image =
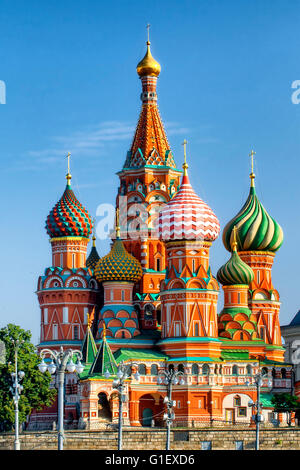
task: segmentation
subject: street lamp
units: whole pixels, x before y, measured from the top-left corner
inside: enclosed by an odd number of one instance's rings
[[[20,345],[25,341],[21,340],[11,340],[14,346],[15,358],[15,372],[11,374],[12,382],[13,386],[9,388],[12,394],[15,407],[15,433],[14,450],[20,450],[19,431],[19,409],[18,402],[19,404],[20,395],[23,389],[23,387],[20,383],[23,378],[24,378],[25,374],[23,371],[18,371],[18,352]]]
[[[124,393],[125,387],[125,380],[129,378],[128,369],[129,365],[121,361],[118,365],[117,379],[114,380],[112,385],[114,389],[118,390],[119,396],[119,409],[118,432],[118,450],[122,450],[122,431],[123,409],[123,404],[126,400],[126,397]],[[106,367],[106,371],[104,374],[105,378],[109,378],[111,374]],[[135,379],[139,382],[140,375],[137,371],[134,375]],[[132,363],[131,362],[130,366],[138,364]]]
[[[257,399],[254,403],[253,400],[249,400],[248,406],[252,408],[255,412],[256,433],[255,450],[259,450],[259,437],[260,425],[264,420],[264,418],[261,412],[262,410],[262,404],[260,401],[260,390],[263,384],[263,377],[266,375],[261,372],[258,372],[254,377],[254,381],[256,386],[257,392]],[[270,378],[268,381],[268,386],[271,387],[272,385],[272,381]],[[245,384],[249,387],[250,383],[248,380]]]
[[[175,371],[172,369],[170,370],[164,370],[160,372],[162,375],[158,377],[157,384],[163,384],[167,385],[167,395],[164,400],[167,405],[167,413],[164,414],[164,420],[166,421],[167,429],[167,433],[166,450],[170,450],[170,435],[171,425],[175,418],[175,414],[172,407],[176,406],[176,401],[172,401],[172,385],[184,385],[185,383],[183,377],[183,371]]]
[[[81,351],[69,349],[64,352],[62,346],[59,352],[48,349],[43,349],[40,354],[42,361],[39,365],[39,370],[44,374],[47,370],[52,376],[57,370],[58,384],[58,450],[63,450],[64,430],[64,376],[66,371],[70,373],[76,372],[79,374],[83,372],[84,368],[80,361],[82,359],[82,355]],[[45,363],[45,356],[50,356],[52,360],[50,364]],[[72,358],[74,355],[78,355],[78,362],[74,365]]]

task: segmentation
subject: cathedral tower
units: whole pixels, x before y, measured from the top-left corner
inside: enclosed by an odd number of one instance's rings
[[[159,231],[161,239],[165,241],[167,256],[167,270],[165,280],[162,284],[161,296],[162,306],[162,341],[158,344],[169,356],[187,357],[220,357],[220,342],[218,338],[217,303],[219,286],[217,280],[213,277],[209,264],[209,250],[212,243],[218,236],[220,231],[220,225],[218,219],[208,205],[200,199],[191,186],[187,172],[187,165],[186,160],[183,166],[184,172],[180,188],[174,198],[164,207],[159,216]]]
[[[119,173],[120,183],[117,200],[117,206],[120,210],[121,239],[123,239],[126,250],[139,260],[143,269],[143,273],[135,300],[137,307],[140,311],[141,327],[145,329],[155,329],[160,323],[160,303],[159,298],[160,284],[165,275],[165,246],[159,239],[157,233],[157,215],[162,205],[168,203],[177,191],[180,181],[181,170],[177,170],[158,109],[156,85],[161,68],[159,63],[152,56],[148,37],[146,55],[137,66],[137,72],[142,84],[142,91],[141,96],[142,106],[135,134],[123,168]]]
[[[52,249],[52,265],[45,269],[45,274],[39,277],[37,293],[41,311],[41,334],[39,348],[50,347],[56,349],[61,346],[68,347],[81,344],[87,328],[88,315],[95,311],[98,294],[98,284],[93,275],[93,271],[86,266],[86,257],[87,247],[92,229],[92,222],[88,212],[77,199],[71,187],[71,176],[69,166],[69,160],[70,154],[68,154],[68,171],[66,176],[67,184],[63,195],[48,215],[46,222],[46,229],[49,236]]]
[[[223,233],[223,242],[226,249],[231,252],[231,244],[233,240],[233,228],[236,227],[237,233],[237,248],[240,258],[251,267],[254,273],[254,277],[249,286],[249,307],[255,316],[258,334],[260,338],[264,340],[267,345],[266,349],[268,358],[276,360],[283,360],[283,351],[280,332],[279,315],[280,305],[278,292],[274,287],[272,281],[272,272],[271,272],[275,254],[280,247],[283,241],[283,232],[280,226],[267,212],[259,200],[255,188],[253,166],[253,158],[254,152],[251,151],[252,164],[250,192],[246,202],[241,210],[225,227]]]

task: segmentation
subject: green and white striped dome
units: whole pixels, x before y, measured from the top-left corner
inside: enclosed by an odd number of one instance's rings
[[[223,232],[223,244],[228,251],[231,251],[231,245],[233,238],[233,227],[236,226],[237,232],[238,251],[269,251],[276,252],[282,244],[283,240],[283,232],[281,227],[267,212],[259,200],[256,194],[254,183],[250,190],[249,195],[245,204],[239,213],[231,220],[226,225]]]

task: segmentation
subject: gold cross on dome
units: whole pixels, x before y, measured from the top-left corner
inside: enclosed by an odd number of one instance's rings
[[[184,175],[187,175],[188,163],[187,165],[186,156],[186,149],[187,141],[185,138],[182,144],[184,148],[184,162],[183,167],[184,171]]]
[[[255,175],[253,169],[254,171],[254,155],[257,153],[252,150],[251,149],[251,153],[249,155],[251,158],[251,172],[250,176],[251,182],[251,186],[254,187],[254,183]]]
[[[70,157],[71,155],[69,151],[67,155],[68,163],[68,175],[70,172]]]
[[[146,29],[147,27],[147,33],[148,43],[150,43],[150,24],[147,24]]]
[[[257,153],[255,152],[252,150],[251,149],[251,153],[249,155],[251,158],[251,171],[253,174],[254,164],[253,166],[254,162],[254,155]]]

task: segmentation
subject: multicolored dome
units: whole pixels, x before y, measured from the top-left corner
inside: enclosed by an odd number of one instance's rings
[[[247,201],[241,210],[225,227],[223,233],[223,241],[225,248],[229,251],[231,251],[231,245],[233,228],[235,225],[237,229],[238,251],[277,251],[283,243],[283,232],[280,226],[267,212],[257,197],[253,180],[252,181],[250,191]]]
[[[245,285],[249,285],[254,279],[254,273],[250,266],[241,260],[237,252],[237,243],[235,238],[232,244],[232,254],[230,260],[223,266],[219,270],[217,274],[217,278],[220,283],[225,286],[240,284]]]
[[[93,240],[93,245],[90,253],[87,259],[86,260],[86,266],[91,269],[94,270],[97,264],[97,263],[100,259],[100,257],[97,251],[95,244],[96,237],[94,235]]]
[[[159,215],[158,223],[158,227],[160,238],[164,240],[199,240],[214,241],[218,236],[220,232],[220,224],[212,209],[204,202],[200,198],[194,191],[190,183],[186,170],[181,181],[180,189],[167,205],[163,209]],[[183,167],[187,169],[187,163]]]
[[[50,212],[46,220],[46,225],[45,227],[50,238],[78,236],[88,238],[92,231],[92,221],[88,212],[77,199],[70,185],[71,175],[67,174],[67,186],[61,198]]]
[[[133,256],[127,252],[121,239],[117,238],[114,243],[110,253],[99,260],[96,265],[94,272],[95,277],[99,281],[122,281],[135,282],[139,281],[142,275],[142,268],[140,262]]]
[[[156,76],[156,77],[160,74],[161,68],[160,64],[154,59],[151,53],[150,48],[150,41],[147,41],[147,50],[146,54],[142,60],[138,63],[137,68],[137,72],[140,77],[147,76]]]

